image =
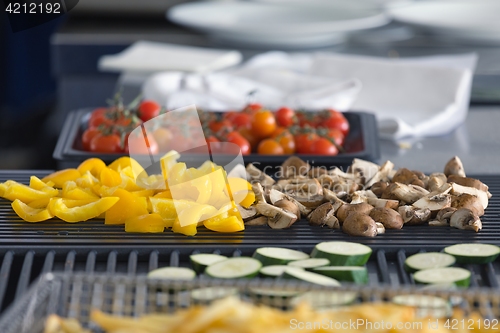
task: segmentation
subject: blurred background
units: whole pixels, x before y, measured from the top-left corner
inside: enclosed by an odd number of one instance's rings
[[[439,3],[454,3],[448,0],[397,1],[369,0],[328,2],[326,11],[325,1],[313,1],[303,2],[290,0],[234,1],[204,1],[201,7],[180,7],[189,1],[179,0],[80,0],[77,6],[64,16],[33,28],[13,33],[5,12],[0,17],[0,169],[28,169],[57,168],[52,153],[67,113],[78,109],[102,106],[125,83],[123,72],[102,70],[98,65],[101,57],[120,53],[134,43],[141,40],[223,50],[238,50],[245,60],[267,51],[280,51],[308,53],[323,52],[346,55],[363,55],[384,59],[391,58],[395,59],[437,55],[476,54],[477,58],[470,95],[471,105],[496,105],[500,100],[500,27],[488,13],[498,13],[496,1],[457,1],[452,9],[440,7]],[[400,142],[384,143],[383,154],[398,153],[401,148]],[[289,8],[297,5],[308,7],[299,14],[295,11],[279,11],[276,7]],[[441,137],[441,141],[460,141],[455,134],[447,137]],[[236,3],[243,3],[252,7],[226,7]],[[432,5],[420,7],[414,5],[424,3]],[[474,4],[474,9],[467,8],[468,4]]]

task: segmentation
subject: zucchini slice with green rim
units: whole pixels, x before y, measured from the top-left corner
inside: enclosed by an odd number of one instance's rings
[[[147,276],[149,278],[159,279],[180,280],[191,280],[196,277],[196,273],[192,269],[181,267],[163,267],[150,271]]]
[[[334,308],[353,304],[356,300],[358,296],[356,292],[332,291],[328,292],[321,291],[310,291],[302,294],[292,299],[291,304],[292,306],[296,306],[301,303],[306,302],[314,309],[318,310]]]
[[[456,258],[457,263],[468,264],[484,264],[492,262],[496,260],[500,253],[500,247],[493,245],[489,244],[473,243],[465,243],[463,244],[458,244],[446,247],[444,250],[444,252],[453,256]]]
[[[364,266],[372,254],[371,248],[362,244],[350,242],[338,241],[332,241],[330,242],[323,242],[316,245],[311,254],[311,257],[316,258],[327,258],[332,266]]]
[[[308,270],[314,269],[314,268],[326,266],[330,265],[330,261],[328,259],[324,258],[311,258],[307,259],[289,262],[288,265],[290,266],[302,268]]]
[[[404,265],[405,269],[409,272],[413,272],[426,269],[434,268],[447,267],[451,266],[456,262],[455,257],[445,253],[435,252],[430,252],[426,253],[419,253],[409,256],[405,261]]]
[[[262,277],[270,277],[275,278],[281,276],[283,273],[289,266],[285,265],[271,265],[269,266],[265,266],[261,268],[259,272]]]
[[[224,256],[216,254],[193,254],[195,255],[190,255],[190,261],[194,270],[199,274],[203,273],[206,268],[207,267],[217,262],[223,261],[229,259],[225,256]]]
[[[229,296],[238,295],[238,288],[216,287],[204,287],[206,288],[193,289],[190,293],[191,299],[196,302],[205,303],[224,298]]]
[[[436,268],[418,271],[412,275],[416,282],[424,284],[432,284],[453,283],[460,287],[468,287],[470,283],[471,273],[469,270],[463,268],[457,267],[446,267],[442,268]]]
[[[247,257],[236,257],[234,258],[230,258],[226,260],[218,262],[209,266],[205,270],[205,274],[211,277],[216,278],[226,279],[243,278],[251,278],[257,276],[262,266],[261,262],[253,258]]]
[[[284,272],[281,277],[287,279],[294,279],[304,281],[315,284],[326,286],[340,286],[340,283],[336,280],[332,278],[319,274],[307,271],[297,267],[288,267]]]
[[[368,284],[368,272],[366,266],[326,266],[324,267],[319,267],[312,270],[313,272],[333,278],[339,281],[344,281],[353,282],[359,284]]]
[[[261,248],[258,248],[254,253],[252,257],[260,261],[261,261],[263,266],[274,265],[285,265],[292,261],[307,259],[309,258],[309,255],[303,252],[285,248],[273,247],[265,247]]]

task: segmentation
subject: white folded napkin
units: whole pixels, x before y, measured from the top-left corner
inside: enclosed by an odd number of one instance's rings
[[[138,41],[120,53],[113,55],[106,55],[100,58],[98,64],[99,69],[103,71],[136,72],[147,73],[151,73],[168,70],[178,70],[190,72],[203,73],[211,71],[218,70],[239,64],[242,59],[241,53],[237,51],[220,50],[171,44],[145,41]]]

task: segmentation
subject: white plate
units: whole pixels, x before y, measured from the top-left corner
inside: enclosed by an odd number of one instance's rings
[[[463,40],[490,43],[500,43],[500,1],[494,0],[445,0],[441,1],[430,1],[416,2],[403,6],[390,8],[388,12],[394,20],[415,26],[442,36]]]
[[[232,42],[265,46],[302,47],[313,47],[330,45],[343,41],[346,32],[377,27],[386,24],[388,20],[387,16],[376,8],[344,6],[325,4],[291,4],[283,5],[266,3],[246,2],[223,2],[204,2],[183,4],[174,7],[166,14],[171,21],[205,32],[214,37]]]

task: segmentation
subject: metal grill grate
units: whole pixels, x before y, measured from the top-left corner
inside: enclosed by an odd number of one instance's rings
[[[93,220],[81,223],[71,224],[58,220],[52,220],[41,223],[25,223],[13,212],[8,201],[0,200],[0,246],[19,246],[53,245],[71,247],[77,245],[112,245],[143,246],[147,245],[176,246],[232,246],[254,248],[258,246],[286,246],[290,245],[311,248],[320,241],[335,240],[346,240],[363,243],[374,248],[396,251],[400,248],[425,249],[439,249],[444,246],[464,242],[478,242],[500,244],[500,176],[472,176],[480,179],[489,186],[493,196],[482,220],[484,229],[478,233],[444,227],[431,228],[427,226],[418,226],[406,227],[400,230],[389,230],[384,234],[374,238],[350,237],[338,230],[309,226],[305,220],[295,223],[290,229],[280,230],[272,230],[266,226],[247,227],[244,232],[230,234],[216,233],[200,227],[196,237],[189,237],[169,232],[158,234],[141,234],[125,233],[122,226],[104,225],[102,220]],[[30,174],[43,175],[39,172],[29,171],[21,172],[0,172],[0,181],[12,179],[28,184]]]
[[[486,319],[494,322],[497,328],[500,315],[500,291],[484,290],[478,289],[473,292],[454,290],[425,291],[412,287],[399,288],[384,286],[369,286],[363,287],[348,285],[337,288],[306,284],[294,281],[246,280],[233,280],[223,281],[219,280],[199,279],[192,281],[181,281],[149,280],[144,277],[134,277],[122,275],[57,275],[49,274],[42,277],[26,295],[16,303],[0,321],[0,331],[4,333],[29,333],[41,332],[48,314],[55,313],[65,317],[75,318],[96,332],[101,332],[89,320],[90,310],[96,308],[108,313],[124,316],[139,316],[149,313],[167,313],[199,303],[192,298],[190,292],[195,289],[207,287],[230,288],[236,289],[240,298],[253,303],[262,303],[280,308],[290,308],[291,301],[282,297],[269,297],[257,296],[251,292],[257,288],[272,290],[293,291],[301,293],[314,292],[315,302],[324,302],[334,293],[342,295],[353,295],[354,303],[389,301],[396,295],[408,295],[423,294],[437,296],[447,299],[466,313],[477,311]],[[432,300],[423,305],[428,307],[426,314],[433,313],[438,310]],[[392,320],[388,317],[380,319]]]

